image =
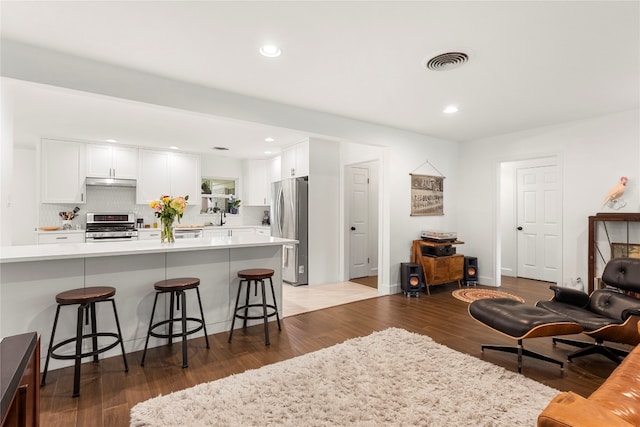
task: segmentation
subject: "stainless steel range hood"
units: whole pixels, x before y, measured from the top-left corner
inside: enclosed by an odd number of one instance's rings
[[[136,180],[132,179],[108,178],[104,178],[86,177],[86,186],[100,186],[123,187],[128,187],[132,188],[136,187]]]

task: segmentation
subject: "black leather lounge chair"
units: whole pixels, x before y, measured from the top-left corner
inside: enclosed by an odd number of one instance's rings
[[[487,349],[517,354],[518,372],[522,372],[522,360],[525,356],[557,364],[563,369],[565,363],[547,356],[524,348],[523,340],[529,338],[576,334],[582,332],[582,327],[566,316],[561,316],[543,309],[508,298],[497,298],[476,300],[469,305],[469,314],[475,319],[493,329],[517,340],[517,346],[481,344],[482,353]]]
[[[634,346],[640,343],[640,335],[638,331],[638,321],[640,321],[640,300],[627,293],[640,293],[640,259],[628,258],[616,258],[609,261],[606,265],[601,279],[608,288],[595,290],[589,295],[580,291],[554,286],[549,287],[556,293],[551,301],[540,301],[535,305],[558,315],[562,315],[572,319],[583,327],[584,333],[594,338],[595,342],[585,342],[559,338],[553,338],[554,344],[558,342],[576,346],[582,348],[568,356],[569,361],[576,357],[593,354],[602,354],[618,364],[630,352],[604,345],[605,341],[625,344]]]

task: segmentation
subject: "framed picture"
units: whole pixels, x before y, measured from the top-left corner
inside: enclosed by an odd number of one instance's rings
[[[618,258],[622,257],[635,258],[640,258],[640,244],[613,243],[611,243],[611,258]]]
[[[443,187],[444,177],[440,176],[421,175],[411,174],[411,216],[427,216],[444,215],[443,208]]]

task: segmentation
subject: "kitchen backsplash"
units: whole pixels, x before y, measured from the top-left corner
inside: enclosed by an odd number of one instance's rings
[[[152,210],[148,205],[135,205],[136,188],[114,187],[87,187],[87,200],[85,204],[40,204],[40,226],[61,225],[60,211],[72,211],[76,205],[81,209],[73,220],[73,227],[80,225],[82,229],[86,228],[86,213],[91,212],[133,212],[137,218],[143,218],[145,224],[152,224],[156,219]],[[266,207],[240,207],[241,215],[226,215],[226,225],[261,225],[262,220]],[[188,205],[180,224],[201,224],[214,221],[214,215],[200,215],[200,205],[194,201],[193,204]]]

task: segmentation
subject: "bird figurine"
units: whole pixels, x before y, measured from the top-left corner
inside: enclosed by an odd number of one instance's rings
[[[625,190],[627,181],[628,183],[628,177],[622,176],[619,183],[608,192],[606,196],[604,201],[603,206],[615,202],[624,194]]]

